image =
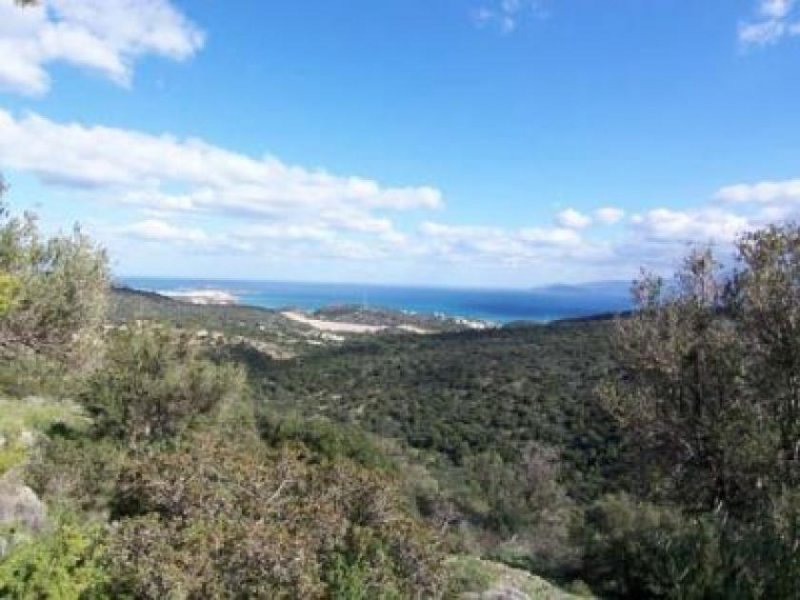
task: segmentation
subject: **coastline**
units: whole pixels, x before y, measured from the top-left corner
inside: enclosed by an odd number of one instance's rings
[[[157,278],[118,278],[119,283],[132,289],[148,291],[183,302],[195,304],[252,306],[272,311],[294,311],[316,319],[318,313],[328,313],[345,306],[349,312],[389,313],[407,316],[409,322],[419,319],[434,319],[438,322],[449,321],[452,325],[472,329],[492,327],[518,322],[545,323],[569,319],[591,318],[597,315],[626,312],[630,307],[629,295],[619,291],[619,286],[603,287],[602,292],[596,289],[598,285],[572,288],[566,291],[558,286],[536,290],[425,288],[410,286],[382,286],[264,281],[234,281],[209,279]]]
[[[313,310],[309,310],[296,307],[278,308],[265,307],[245,302],[231,291],[218,289],[178,290],[163,290],[141,289],[127,285],[114,287],[136,294],[143,294],[182,304],[200,307],[238,308],[264,310],[296,323],[326,334],[375,334],[389,332],[425,335],[455,330],[483,330],[499,327],[497,323],[481,320],[447,315],[441,312],[421,313],[411,310],[382,307],[367,308],[353,305],[332,305]]]

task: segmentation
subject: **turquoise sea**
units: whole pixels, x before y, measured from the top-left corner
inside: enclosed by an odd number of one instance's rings
[[[239,303],[269,308],[293,307],[308,310],[313,310],[332,305],[355,304],[370,307],[480,319],[501,323],[522,320],[544,322],[556,319],[583,317],[604,313],[625,311],[630,306],[628,290],[629,284],[625,282],[604,282],[576,285],[560,285],[528,289],[472,289],[374,285],[370,284],[345,284],[218,280],[143,277],[120,277],[117,282],[133,288],[164,293],[202,291],[223,291],[236,297]]]

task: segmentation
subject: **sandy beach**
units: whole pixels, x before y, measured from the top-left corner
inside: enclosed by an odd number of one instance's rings
[[[328,321],[310,318],[305,314],[293,311],[287,311],[280,313],[285,317],[312,327],[321,331],[344,333],[377,333],[385,330],[386,326],[367,325],[352,323]]]

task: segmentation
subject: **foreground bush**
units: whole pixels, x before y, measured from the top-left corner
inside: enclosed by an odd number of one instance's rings
[[[753,523],[742,523],[721,513],[708,513],[693,517],[674,507],[666,507],[636,500],[624,494],[606,497],[595,504],[587,513],[584,573],[596,591],[607,597],[636,598],[710,599],[751,598],[787,599],[800,597],[800,554],[798,548],[800,529],[800,500],[796,494],[789,494],[779,499],[766,519]]]
[[[116,479],[126,457],[125,449],[112,440],[105,439],[99,440],[80,434],[68,429],[54,428],[49,438],[42,441],[26,466],[26,481],[41,498],[49,503],[59,504],[66,503],[75,509],[95,515],[107,515],[109,502],[114,492]]]
[[[711,519],[689,519],[678,510],[638,501],[625,495],[605,497],[587,513],[587,532],[585,564],[586,576],[598,592],[608,596],[631,598],[699,598],[710,597],[712,592],[722,588],[722,558],[720,554],[717,523]]]
[[[219,366],[201,357],[190,336],[165,327],[150,325],[115,331],[110,335],[104,365],[90,377],[80,395],[80,400],[94,419],[97,433],[124,441],[133,446],[172,437],[184,431],[192,421],[215,410],[223,400],[236,394],[240,389],[242,380],[239,371],[230,365]]]
[[[69,519],[64,519],[50,530],[29,541],[17,545],[0,563],[0,598],[57,598],[68,600],[91,597],[102,598],[107,584],[107,573],[104,566],[103,528],[97,527],[84,527]]]
[[[440,593],[440,558],[430,535],[406,515],[390,480],[344,461],[325,465],[307,463],[295,454],[270,452],[257,441],[232,443],[207,435],[197,435],[172,452],[143,456],[122,472],[113,518],[119,520],[110,548],[117,595],[129,594],[147,598],[180,597],[335,598],[374,598],[437,597]]]

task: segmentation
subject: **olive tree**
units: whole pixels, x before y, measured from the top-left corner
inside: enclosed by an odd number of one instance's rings
[[[800,482],[800,227],[793,225],[771,227],[743,236],[738,245],[739,268],[735,274],[731,304],[733,313],[740,327],[750,362],[749,381],[760,412],[773,426],[778,438],[777,460],[780,485],[797,486]]]
[[[630,317],[618,320],[615,329],[615,355],[619,365],[618,375],[603,390],[604,405],[616,416],[633,451],[629,455],[637,466],[633,501],[602,506],[604,515],[633,515],[627,534],[619,523],[588,523],[598,540],[605,536],[636,551],[628,558],[604,542],[586,557],[589,562],[604,554],[601,564],[615,573],[606,580],[634,585],[633,572],[655,597],[797,597],[800,592],[800,442],[800,227],[791,224],[771,227],[740,236],[735,245],[736,266],[724,271],[708,250],[692,252],[671,282],[647,273],[634,285],[635,309]],[[689,566],[679,578],[662,568],[678,556]],[[714,565],[709,572],[694,569],[701,564]],[[694,585],[696,594],[675,586]],[[640,503],[643,497],[658,504]]]
[[[104,321],[110,279],[106,254],[76,226],[72,232],[48,237],[41,232],[35,216],[27,213],[20,217],[12,216],[0,197],[0,351],[7,356],[24,351],[79,362],[95,354],[93,350]]]
[[[635,446],[640,463],[639,489],[658,496],[691,498],[699,508],[710,508],[739,499],[754,487],[756,474],[743,453],[759,445],[756,423],[758,414],[747,385],[744,343],[737,325],[727,311],[728,286],[711,251],[694,251],[685,261],[671,284],[654,275],[646,274],[634,284],[635,311],[630,318],[618,320],[615,333],[615,353],[623,375],[604,391],[606,404],[618,418]]]

